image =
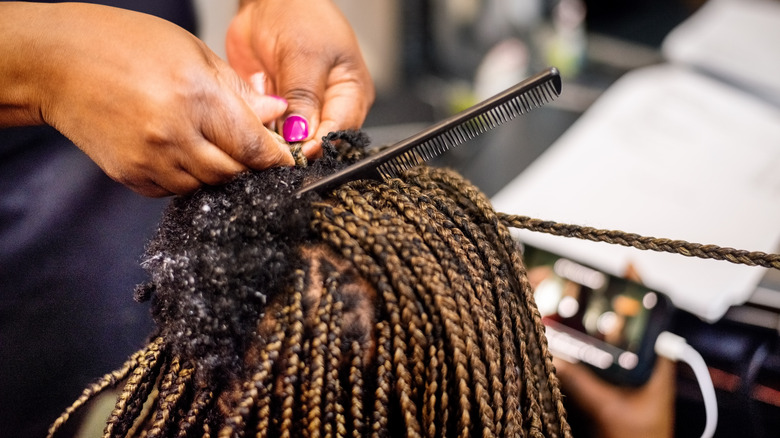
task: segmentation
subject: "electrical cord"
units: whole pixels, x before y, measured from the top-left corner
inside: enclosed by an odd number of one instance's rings
[[[655,352],[659,355],[674,361],[682,361],[686,363],[691,367],[698,382],[703,398],[705,410],[705,427],[701,437],[704,438],[711,438],[714,434],[717,425],[718,417],[717,401],[713,383],[706,364],[703,358],[694,348],[689,345],[685,339],[675,334],[665,331],[660,334],[657,339],[655,345]]]

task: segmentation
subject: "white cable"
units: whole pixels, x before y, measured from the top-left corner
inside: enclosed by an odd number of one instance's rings
[[[655,350],[658,355],[662,356],[674,361],[683,361],[689,365],[693,371],[699,384],[704,402],[706,420],[702,438],[711,438],[714,434],[717,425],[718,417],[717,401],[713,383],[706,364],[702,356],[681,337],[669,332],[662,332],[658,337],[655,344]]]

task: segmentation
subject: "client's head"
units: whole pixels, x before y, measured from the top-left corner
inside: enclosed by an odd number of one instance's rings
[[[106,436],[497,436],[566,436],[570,434],[542,327],[517,247],[480,191],[451,171],[420,167],[388,182],[362,181],[345,184],[326,197],[295,198],[294,191],[305,180],[332,171],[363,137],[351,133],[332,137],[343,144],[339,152],[326,143],[327,157],[306,168],[278,169],[244,175],[224,187],[204,189],[189,197],[176,199],[166,213],[157,236],[149,246],[145,263],[152,280],[136,290],[139,300],[151,299],[157,330],[148,346],[131,357],[124,367],[87,389],[76,406],[115,381],[125,384],[106,428]],[[55,423],[55,429],[75,407]]]

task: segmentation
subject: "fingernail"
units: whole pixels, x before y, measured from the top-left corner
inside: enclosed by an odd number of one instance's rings
[[[288,142],[298,142],[303,140],[308,137],[308,122],[304,117],[297,115],[290,115],[285,121],[283,125],[282,131],[284,139]]]

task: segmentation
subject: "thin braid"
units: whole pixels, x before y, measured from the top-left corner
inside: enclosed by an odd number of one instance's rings
[[[406,428],[410,435],[418,436],[421,432],[417,414],[416,389],[413,376],[410,370],[410,362],[406,351],[415,352],[419,358],[420,347],[418,343],[420,336],[416,328],[421,325],[415,308],[414,310],[415,295],[411,286],[405,280],[409,279],[410,274],[397,255],[392,251],[389,243],[383,233],[377,233],[371,236],[383,250],[374,254],[386,265],[386,274],[394,274],[389,277],[392,289],[386,287],[383,291],[386,303],[392,306],[391,313],[391,320],[393,324],[395,373],[398,378],[396,381]],[[393,290],[397,291],[398,297],[397,305],[394,301]],[[362,223],[358,226],[370,228],[370,224]],[[355,220],[355,216],[345,214],[346,218]]]
[[[276,327],[269,341],[261,351],[260,356],[260,364],[249,380],[252,385],[252,394],[257,393],[256,404],[258,423],[256,430],[256,434],[258,438],[267,436],[270,426],[270,420],[272,416],[272,399],[276,384],[273,373],[273,367],[279,356],[283,342],[284,334],[280,329],[282,323],[277,319]]]
[[[433,291],[449,290],[449,286],[438,265],[429,263],[430,259],[419,245],[419,240],[416,236],[414,226],[398,218],[385,218],[380,214],[379,224],[388,229],[388,234],[397,237],[390,242],[401,260],[405,260],[407,268],[413,272],[417,280],[412,285],[416,293],[416,298],[426,311],[419,317],[415,317],[413,321],[416,328],[411,334],[414,341],[412,358],[413,366],[412,372],[415,378],[416,390],[425,386],[428,379],[425,370],[425,364],[432,358],[426,356],[428,347],[440,335],[435,328],[441,326],[441,317],[431,296],[425,289],[428,288]],[[361,199],[381,209],[390,204],[377,190],[373,190]],[[404,272],[399,277],[408,277],[408,273]],[[418,329],[422,324],[422,330]]]
[[[237,390],[234,392],[242,395],[238,401],[233,400],[233,403],[237,405],[230,410],[231,414],[225,420],[225,424],[219,429],[218,438],[229,438],[235,436],[243,437],[247,419],[250,414],[250,408],[257,403],[258,391],[255,382],[245,382],[241,391]]]
[[[322,317],[326,327],[327,327],[325,349],[325,370],[323,382],[324,389],[323,406],[324,417],[323,426],[325,438],[332,438],[336,435],[335,421],[336,423],[335,407],[338,389],[338,351],[335,346],[336,338],[334,316],[335,318],[333,294],[336,282],[332,276],[328,276],[325,281],[325,292],[322,298],[323,312]]]
[[[497,307],[490,307],[488,323],[492,325],[496,324],[497,319],[501,319],[501,337],[497,333],[493,334],[500,339],[502,355],[503,365],[497,368],[498,361],[491,361],[494,391],[494,400],[498,399],[497,406],[504,407],[507,417],[506,421],[510,428],[507,432],[507,436],[521,436],[521,427],[519,394],[520,390],[515,383],[518,377],[516,373],[514,339],[517,332],[512,326],[511,321],[507,318],[509,314],[506,303],[507,298],[504,292],[505,288],[494,285],[490,286],[495,296]],[[414,180],[437,200],[441,210],[460,227],[459,231],[465,233],[461,238],[466,248],[467,253],[472,254],[468,259],[476,266],[480,266],[482,258],[491,259],[481,254],[489,253],[490,246],[483,236],[481,231],[460,209],[455,201],[449,201],[452,194],[445,191],[425,174],[421,172],[416,174],[410,171],[410,178]],[[503,277],[494,265],[490,265],[490,269],[482,275],[497,281]],[[491,343],[489,351],[493,349],[497,352],[496,344]],[[479,276],[472,276],[472,281],[478,281]],[[481,303],[489,303],[493,301],[483,299]],[[470,242],[475,242],[479,248],[473,246]],[[497,425],[497,434],[502,428]],[[503,379],[507,384],[500,383]],[[502,417],[497,412],[497,418]],[[488,339],[495,339],[490,335]]]
[[[521,334],[530,333],[530,346],[533,357],[541,357],[545,376],[554,374],[554,369],[551,359],[551,355],[547,349],[546,340],[543,336],[544,330],[540,315],[533,301],[533,295],[519,253],[515,250],[507,250],[515,248],[515,244],[505,226],[500,223],[487,197],[472,186],[463,183],[462,179],[451,171],[438,169],[432,169],[430,174],[433,179],[449,186],[454,187],[471,203],[475,206],[475,210],[489,229],[497,235],[495,247],[505,249],[508,256],[509,266],[513,268],[515,278],[520,281],[520,287],[525,303],[523,307],[516,307],[518,315],[528,312],[533,329],[527,328],[518,332]],[[537,394],[537,385],[531,385],[527,382],[526,391],[531,391],[532,405],[528,412],[532,414],[531,418],[530,431],[536,435],[538,428],[549,429],[545,424],[552,424],[549,417],[541,424],[537,423],[537,414],[545,415],[549,412],[537,404],[544,400],[537,400],[538,395],[542,395],[547,391]],[[557,390],[557,380],[552,380],[553,386],[550,390],[554,403],[560,402],[560,394]],[[531,365],[527,360],[524,368],[540,376],[535,371],[539,366],[538,362]],[[562,419],[558,418],[554,423],[561,425],[565,430],[569,425]],[[527,353],[521,356],[527,358]]]
[[[311,340],[307,337],[302,346],[302,357],[306,359],[299,367],[299,379],[301,383],[300,398],[299,402],[301,406],[304,406],[308,408],[310,401],[309,397],[311,396],[311,373],[310,368],[311,360]],[[301,414],[301,424],[302,436],[309,437],[309,421],[307,411]]]
[[[393,288],[380,267],[364,251],[343,229],[349,221],[355,219],[354,215],[349,215],[341,208],[331,208],[327,207],[315,211],[314,226],[320,224],[325,234],[325,240],[333,243],[335,248],[340,248],[344,255],[353,254],[353,260],[357,258],[363,262],[355,264],[367,277],[372,279],[384,301],[384,305],[388,315],[392,333],[393,357],[400,359],[395,364],[396,384],[403,409],[407,429],[414,435],[419,435],[419,424],[410,411],[413,405],[409,397],[411,390],[411,376],[408,371],[406,352],[407,348],[406,335],[402,322],[401,309]],[[387,263],[393,263],[396,259],[387,256],[383,261]],[[331,221],[322,223],[317,219],[321,215]]]
[[[285,357],[283,361],[286,365],[283,376],[284,382],[282,403],[281,408],[282,420],[280,425],[282,437],[290,437],[294,426],[294,413],[295,393],[298,382],[299,369],[302,362],[300,357],[301,345],[304,329],[304,318],[302,308],[303,279],[304,273],[297,270],[294,282],[295,286],[290,296],[290,302],[285,309],[285,318],[289,319],[288,334],[286,338],[284,350]]]
[[[169,368],[164,377],[160,388],[159,405],[154,422],[146,435],[149,438],[154,438],[166,436],[170,418],[175,414],[175,409],[190,381],[192,377],[193,367],[186,367],[182,368],[178,357],[175,357],[172,361]]]
[[[365,432],[364,410],[363,399],[363,372],[364,364],[362,358],[362,349],[359,341],[353,341],[350,345],[350,350],[351,358],[348,378],[350,394],[350,409],[349,413],[352,420],[352,438],[359,438],[363,436]]]
[[[377,325],[378,338],[377,343],[377,386],[375,392],[375,400],[372,419],[372,438],[384,438],[389,436],[388,425],[389,410],[388,409],[391,390],[392,372],[392,359],[390,354],[391,348],[391,331],[389,325],[385,322],[379,322]]]
[[[79,398],[60,415],[49,428],[47,438],[52,438],[63,424],[65,424],[70,417],[72,415],[89,401],[109,387],[115,387],[117,383],[123,380],[138,366],[140,358],[146,355],[150,347],[149,345],[133,354],[118,370],[105,374],[101,379],[87,387],[82,393]],[[161,338],[157,338],[154,342],[158,344],[163,342]]]
[[[323,318],[325,314],[324,303],[320,303],[317,313],[316,324],[313,328],[311,344],[311,363],[309,380],[309,384],[307,390],[307,399],[308,403],[307,412],[307,422],[308,436],[312,437],[316,437],[321,435],[323,425],[322,418],[322,407],[323,397],[322,390],[324,386],[325,366],[325,358],[327,346],[327,325]]]
[[[425,427],[426,436],[431,437],[436,437],[437,427],[446,432],[446,420],[442,421],[443,413],[447,408],[442,395],[446,393],[445,373],[446,367],[438,355],[444,353],[443,343],[440,339],[437,346],[432,345],[430,346],[428,367],[426,375],[428,379],[425,396],[425,405],[423,411],[423,423]]]
[[[151,391],[158,372],[162,364],[160,360],[163,344],[159,339],[151,343],[145,354],[139,358],[138,365],[128,379],[114,409],[110,415],[103,436],[107,438],[124,436],[131,427],[133,419],[137,417],[143,404]]]
[[[426,295],[423,291],[419,294],[414,291],[424,289],[420,284],[413,285],[406,282],[398,282],[398,278],[408,278],[411,273],[405,268],[398,268],[404,270],[393,278],[393,285],[399,292],[398,302],[401,309],[403,323],[408,329],[409,338],[408,347],[411,352],[410,360],[412,368],[411,375],[415,377],[409,397],[416,401],[419,392],[423,386],[423,375],[425,355],[426,336],[419,328],[425,326],[417,312],[413,307],[418,297]],[[402,238],[407,235],[403,230],[404,222],[397,218],[386,218],[377,212],[366,197],[359,196],[358,192],[349,192],[347,197],[342,196],[347,205],[357,218],[361,219],[359,226],[371,229],[375,224],[387,228],[389,234]],[[393,273],[395,266],[400,266],[401,260],[408,259],[400,245],[396,245],[398,239],[386,240],[381,235],[374,238],[381,239],[376,243],[383,246],[387,253],[387,265],[387,271]],[[375,253],[374,257],[382,257]],[[397,251],[390,251],[391,247]]]
[[[736,264],[780,269],[780,254],[774,254],[757,251],[749,251],[709,244],[692,243],[687,241],[643,236],[618,230],[609,230],[577,225],[560,223],[517,215],[498,213],[499,219],[509,227],[528,229],[528,230],[566,237],[571,237],[598,242],[603,242],[645,250],[673,253],[689,257],[695,257],[705,259],[723,260]]]
[[[184,438],[188,437],[191,430],[199,423],[203,420],[209,406],[214,399],[214,394],[208,385],[201,385],[196,388],[192,403],[186,414],[179,423],[179,430],[177,434],[177,438]]]
[[[153,409],[146,409],[150,405],[157,405],[159,400],[159,391],[156,385],[151,387],[145,403],[141,405],[135,414],[131,414],[132,419],[129,423],[130,427],[124,436],[130,438],[146,438],[148,430],[156,413]],[[161,377],[165,375],[164,369],[169,364],[165,360],[155,383],[159,384]]]
[[[429,260],[428,264],[435,266],[442,266],[450,279],[456,300],[461,323],[463,327],[466,354],[473,374],[473,384],[483,429],[483,436],[494,436],[496,432],[493,410],[489,401],[486,366],[481,355],[476,352],[480,343],[484,341],[481,330],[477,331],[473,323],[484,325],[484,315],[479,311],[483,308],[476,298],[472,279],[463,278],[458,266],[462,265],[466,255],[454,235],[454,224],[432,205],[430,198],[421,194],[413,200],[405,201],[404,210],[420,209],[428,213],[421,216],[420,225],[424,239],[433,249],[438,259]],[[414,194],[415,190],[411,187],[404,190]],[[400,184],[400,180],[394,180],[391,185]],[[460,263],[453,263],[456,259]]]
[[[327,292],[325,296],[328,331],[327,358],[327,370],[325,406],[326,417],[325,428],[325,437],[335,436],[342,437],[346,436],[346,430],[343,406],[340,401],[342,394],[339,375],[339,359],[341,355],[341,328],[339,323],[343,317],[342,308],[344,304],[340,301],[335,301],[334,296],[340,285],[337,278],[329,277],[326,281],[326,288]]]
[[[508,248],[515,248],[515,244],[508,230],[502,225],[497,224],[496,228],[504,244],[497,247],[506,250],[512,267],[520,284],[521,295],[525,302],[521,309],[530,317],[529,323],[533,326],[522,333],[536,334],[536,336],[529,336],[531,346],[534,350],[534,356],[542,359],[541,363],[536,360],[534,367],[539,381],[547,384],[544,393],[542,414],[547,417],[544,423],[547,435],[556,436],[567,436],[571,433],[568,423],[561,420],[565,413],[562,396],[552,360],[552,355],[548,348],[546,340],[542,335],[544,331],[544,326],[538,310],[534,305],[533,289],[530,283],[521,258],[517,251],[509,251]],[[560,430],[553,429],[552,424],[560,424]]]
[[[487,351],[497,350],[497,337],[495,331],[495,319],[492,314],[492,298],[488,296],[482,285],[481,276],[477,273],[481,266],[481,260],[473,252],[473,247],[451,220],[432,204],[432,199],[410,186],[406,191],[416,197],[406,204],[406,208],[416,205],[427,214],[422,217],[430,217],[430,222],[421,220],[420,229],[425,240],[430,244],[439,260],[429,261],[429,265],[438,266],[440,263],[447,273],[461,303],[458,307],[466,327],[467,350],[473,350],[475,345],[483,342],[488,344]],[[489,386],[484,358],[472,352],[468,354],[474,374],[476,395],[479,402],[479,409],[485,436],[498,435],[501,427],[495,424],[495,416],[501,417],[500,402],[500,382],[494,377],[492,381],[499,398],[495,401],[499,407],[498,412],[494,412],[489,399]],[[496,376],[498,372],[498,363],[492,365],[492,375]],[[480,329],[476,332],[471,324],[472,318]],[[439,203],[439,208],[448,202],[443,198]],[[438,233],[425,232],[435,228]],[[450,259],[459,260],[454,266]],[[475,263],[465,263],[466,259]],[[397,180],[390,184],[399,184]],[[463,269],[464,264],[469,268]],[[440,225],[435,227],[431,224]]]
[[[543,335],[544,329],[540,314],[533,301],[533,292],[527,277],[523,263],[518,251],[514,250],[507,250],[509,257],[509,266],[513,268],[515,278],[519,280],[521,290],[525,303],[523,310],[530,313],[533,329],[522,332],[532,334],[533,341],[532,346],[540,348],[540,355],[534,355],[537,357],[541,356],[547,385],[552,397],[552,403],[559,407],[556,411],[557,417],[555,423],[560,425],[560,433],[565,436],[570,435],[570,427],[563,417],[562,398],[552,362],[552,356],[548,349],[546,339]],[[474,187],[463,183],[462,179],[451,171],[439,169],[432,169],[430,173],[432,178],[452,186],[457,186],[459,191],[478,208],[482,215],[497,233],[499,238],[496,247],[501,248],[515,248],[515,244],[506,226],[499,220],[499,216],[494,212],[490,203],[486,196]],[[549,409],[541,411],[549,414]],[[549,433],[555,433],[549,428]]]

